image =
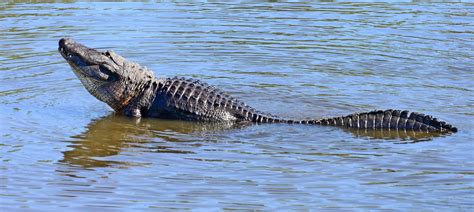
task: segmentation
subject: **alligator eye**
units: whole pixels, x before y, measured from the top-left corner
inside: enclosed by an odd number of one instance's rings
[[[117,81],[119,77],[120,76],[116,73],[111,71],[107,68],[101,65],[100,64],[99,69],[101,73],[101,75],[105,75],[104,76],[102,80],[113,81]]]

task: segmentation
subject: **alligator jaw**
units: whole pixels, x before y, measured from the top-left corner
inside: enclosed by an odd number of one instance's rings
[[[129,107],[134,108],[129,110],[137,111],[135,107],[145,107],[149,106],[150,102],[145,102],[153,96],[147,91],[152,83],[156,80],[152,72],[146,68],[125,59],[112,51],[99,51],[76,42],[72,39],[68,38],[63,38],[59,40],[58,51],[71,67],[76,76],[77,76],[88,92],[101,101],[105,102],[116,111],[120,112]],[[140,116],[138,114],[133,116]]]
[[[70,61],[73,56],[81,55],[83,57],[87,59],[87,54],[89,58],[88,60],[93,62],[96,56],[102,54],[102,53],[94,49],[90,48],[89,48],[81,44],[74,41],[73,39],[69,38],[61,38],[59,41],[58,45],[58,50],[61,54],[66,60]]]
[[[70,65],[75,73],[81,75],[82,77],[86,76],[92,78],[106,78],[105,74],[101,74],[99,69],[99,65],[107,62],[108,58],[105,54],[94,49],[90,48],[78,43],[73,40],[69,38],[62,38],[59,42],[58,50],[62,56]],[[95,68],[98,70],[91,70]]]
[[[89,93],[96,97],[98,99],[106,103],[115,109],[118,109],[118,100],[117,95],[111,95],[112,92],[118,89],[111,89],[114,80],[118,78],[116,72],[120,67],[115,64],[108,56],[108,52],[101,52],[78,43],[69,38],[62,38],[59,42],[58,50],[61,55],[68,63],[71,67],[73,71]]]

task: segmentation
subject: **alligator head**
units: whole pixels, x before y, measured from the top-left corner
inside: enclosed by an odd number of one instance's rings
[[[147,82],[154,78],[153,73],[144,67],[132,62],[128,61],[112,51],[99,51],[95,49],[87,47],[69,38],[62,38],[59,42],[59,46],[58,50],[63,57],[69,64],[74,72],[88,91],[90,93],[98,99],[104,102],[117,111],[121,110],[125,107],[135,98],[141,93]]]

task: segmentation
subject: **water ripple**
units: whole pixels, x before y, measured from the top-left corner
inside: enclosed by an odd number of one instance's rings
[[[24,3],[9,2],[0,5],[0,160],[0,208],[8,210],[31,208],[42,210],[70,209],[74,210],[107,209],[132,210],[149,208],[179,210],[199,209],[210,210],[305,210],[309,209],[350,210],[356,209],[373,210],[471,210],[474,178],[472,149],[474,105],[472,84],[474,61],[472,38],[474,30],[474,5],[470,3],[325,3],[195,3],[191,2],[165,3]],[[260,110],[292,118],[317,118],[341,115],[380,108],[408,109],[430,114],[453,123],[461,132],[452,135],[418,134],[409,132],[349,131],[336,128],[279,124],[271,125],[218,125],[154,119],[137,120],[114,115],[109,107],[89,95],[56,51],[59,38],[67,36],[102,50],[111,49],[125,57],[151,68],[159,76],[182,76],[199,78],[228,92]]]

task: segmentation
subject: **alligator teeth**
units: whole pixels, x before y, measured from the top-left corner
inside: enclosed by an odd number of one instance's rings
[[[60,51],[65,55],[67,56],[65,57],[70,57],[68,58],[72,57],[72,54],[71,54],[64,49],[65,48],[60,47],[59,50]]]

